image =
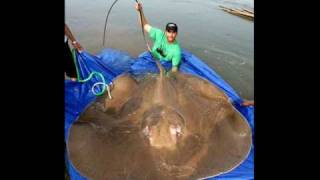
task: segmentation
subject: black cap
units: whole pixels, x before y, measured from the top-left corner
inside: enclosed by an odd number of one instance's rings
[[[168,23],[166,26],[166,31],[171,32],[169,31],[176,32],[178,31],[178,26],[174,23]]]

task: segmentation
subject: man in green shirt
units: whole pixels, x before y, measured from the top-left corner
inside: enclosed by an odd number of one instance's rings
[[[151,26],[146,19],[142,10],[142,6],[141,3],[136,3],[136,10],[141,12],[141,18],[142,22],[139,22],[142,24],[144,31],[148,32],[150,37],[153,41],[154,43],[152,49],[148,47],[153,56],[161,61],[171,61],[172,63],[172,67],[171,71],[176,73],[181,62],[181,49],[179,44],[176,39],[177,35],[178,29],[177,25],[174,23],[168,23],[166,26],[166,31],[164,32],[157,28]]]

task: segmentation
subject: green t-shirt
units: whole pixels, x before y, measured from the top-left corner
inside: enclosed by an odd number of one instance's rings
[[[154,43],[152,49],[152,55],[159,60],[172,61],[172,66],[177,66],[180,64],[181,60],[181,51],[179,43],[178,43],[176,39],[172,44],[168,43],[165,33],[159,29],[152,27],[151,28],[149,34]],[[163,56],[155,49],[160,48],[164,51],[163,52],[164,56]]]

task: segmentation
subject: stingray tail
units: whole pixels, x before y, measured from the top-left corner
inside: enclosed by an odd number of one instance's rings
[[[165,71],[163,67],[159,61],[157,59],[156,61],[157,67],[159,68],[160,74],[160,79],[163,79]]]

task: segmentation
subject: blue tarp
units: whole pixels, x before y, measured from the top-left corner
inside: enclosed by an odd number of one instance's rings
[[[87,78],[92,71],[97,71],[103,74],[107,83],[109,83],[120,74],[129,73],[137,77],[146,73],[154,73],[159,72],[155,62],[152,58],[150,53],[146,52],[143,53],[136,58],[131,57],[128,53],[122,51],[111,49],[105,49],[95,56],[87,52],[76,53],[77,61],[77,65],[79,68],[80,78]],[[186,50],[182,50],[182,62],[179,68],[181,72],[191,74],[206,79],[217,86],[227,94],[234,105],[234,106],[247,120],[251,128],[254,136],[254,107],[246,107],[240,106],[243,100],[238,95],[229,84],[224,81],[216,72],[197,57]],[[69,128],[78,118],[81,112],[94,101],[96,97],[92,92],[91,89],[94,83],[95,83],[101,80],[98,78],[94,78],[86,83],[73,82],[69,80],[65,80],[65,142],[67,142]],[[234,180],[243,180],[254,179],[254,146],[253,144],[248,156],[241,165],[229,172],[209,179]],[[85,180],[88,178],[81,176],[71,163],[66,152],[65,154],[65,158],[68,171],[71,180]],[[167,71],[171,68],[171,62],[161,62],[161,63]]]

